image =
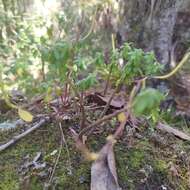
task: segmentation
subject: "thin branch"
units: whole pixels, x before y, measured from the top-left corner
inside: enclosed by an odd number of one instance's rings
[[[141,86],[141,84],[143,80],[139,80],[137,83],[137,85],[133,87],[132,91],[131,91],[128,104],[127,108],[128,108],[127,112],[125,112],[125,117],[124,121],[122,121],[120,125],[117,129],[113,136],[115,140],[116,139],[120,138],[120,137],[123,133],[123,131],[125,127],[127,121],[130,115],[132,106],[133,100],[135,96],[139,90]]]
[[[103,118],[100,119],[96,121],[92,124],[85,128],[80,131],[79,136],[80,137],[93,128],[110,119],[116,116],[120,113],[125,112],[128,110],[128,106],[126,106],[126,107],[117,111],[116,111],[113,113],[103,117]]]
[[[79,136],[78,132],[77,134],[76,131],[71,128],[70,127],[71,134],[72,132],[72,137],[75,142],[76,148],[81,152],[85,159],[91,161],[93,160],[91,156],[91,153],[89,149],[86,145],[87,144],[84,144]]]
[[[21,139],[29,134],[35,130],[39,128],[48,121],[51,119],[48,117],[47,117],[43,119],[38,123],[24,132],[18,135],[13,137],[11,140],[6,143],[2,145],[0,145],[0,152],[4,151],[6,149],[17,142]]]
[[[59,123],[59,125],[62,137],[62,141],[64,142],[67,154],[68,158],[68,160],[70,168],[71,168],[71,159],[69,150],[67,141],[66,140],[65,136],[63,132],[63,129],[61,123]]]
[[[111,95],[105,107],[104,108],[104,109],[100,115],[100,119],[101,118],[105,115],[108,110],[110,106],[111,102],[113,99],[119,88],[118,85]],[[120,86],[120,85],[119,84],[119,86]]]
[[[58,155],[55,162],[51,175],[49,179],[48,186],[50,186],[53,180],[53,177],[55,173],[56,168],[59,162],[62,150],[63,146],[63,140],[61,137],[61,141]],[[60,132],[62,128],[61,127],[61,123],[59,123],[59,124]],[[62,136],[62,133],[61,134]]]
[[[60,145],[59,152],[54,165],[53,170],[49,179],[49,180],[48,184],[45,184],[49,187],[52,183],[54,174],[55,174],[55,171],[60,159],[61,154],[63,147],[63,143],[65,144],[68,157],[68,159],[70,167],[71,169],[71,163],[70,154],[68,148],[68,147],[63,131],[61,123],[59,123],[59,125],[61,136],[61,141]]]
[[[176,74],[182,67],[185,63],[187,63],[190,57],[190,52],[187,52],[179,63],[172,71],[165,75],[161,76],[155,76],[151,78],[158,79],[167,79]]]
[[[158,126],[157,124],[156,129],[166,132],[170,134],[172,134],[183,140],[185,140],[190,141],[190,135],[185,133],[184,132],[174,128],[162,123],[158,123]]]
[[[85,128],[86,117],[84,105],[84,96],[83,92],[81,92],[80,99],[80,104],[81,114],[80,127],[81,129]]]

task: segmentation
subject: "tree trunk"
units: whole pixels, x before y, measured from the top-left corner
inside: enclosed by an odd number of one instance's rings
[[[170,62],[170,52],[173,46],[173,42],[174,30],[178,14],[178,12],[188,5],[190,4],[190,0],[171,0],[173,1],[167,0],[130,0],[122,2],[122,7],[124,7],[123,13],[123,20],[119,29],[122,37],[123,41],[130,41],[134,42],[137,46],[142,48],[145,50],[153,50],[158,58],[159,62],[166,65]]]

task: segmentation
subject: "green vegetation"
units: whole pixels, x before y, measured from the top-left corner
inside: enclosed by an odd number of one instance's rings
[[[43,1],[35,1],[31,4],[27,1],[11,1],[0,1],[0,118],[0,123],[16,121],[20,118],[26,121],[25,124],[10,130],[0,131],[0,146],[15,136],[25,131],[47,115],[50,119],[46,125],[32,133],[0,154],[0,190],[26,189],[31,190],[37,189],[42,190],[48,184],[50,189],[88,190],[90,185],[90,164],[76,149],[74,141],[71,137],[72,129],[79,134],[87,127],[99,120],[105,115],[124,108],[121,115],[121,120],[125,120],[122,138],[118,138],[115,148],[116,163],[119,183],[123,189],[131,189],[146,188],[149,184],[151,189],[157,189],[166,184],[171,188],[188,189],[188,182],[189,175],[187,166],[189,156],[188,145],[172,136],[154,133],[156,124],[161,121],[185,127],[185,131],[189,131],[188,122],[185,117],[175,116],[175,108],[172,104],[166,108],[160,104],[167,98],[168,93],[159,91],[152,82],[162,75],[164,67],[157,60],[153,52],[146,52],[129,42],[120,44],[117,35],[110,17],[114,17],[119,24],[120,17],[119,2],[114,0],[94,1],[70,1],[64,0],[63,6],[60,1],[55,1],[53,5],[47,0]],[[120,121],[115,116],[108,120],[101,122],[91,130],[80,136],[92,152],[98,152],[105,143],[107,136],[114,133],[124,121]],[[40,151],[40,164],[45,164],[44,168],[36,168],[32,165],[27,167],[28,163],[32,161]],[[172,176],[176,166],[179,175]],[[167,143],[167,138],[172,140]]]

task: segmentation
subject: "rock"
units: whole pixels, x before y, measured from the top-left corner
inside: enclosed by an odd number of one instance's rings
[[[16,126],[16,123],[11,123],[3,122],[5,123],[1,123],[0,126],[0,131],[3,130],[1,131],[8,130],[16,128],[17,124]]]

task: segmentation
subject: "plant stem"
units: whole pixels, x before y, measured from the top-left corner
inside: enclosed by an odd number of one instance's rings
[[[154,76],[151,78],[158,79],[167,79],[175,74],[179,71],[179,68],[180,70],[182,66],[189,60],[190,56],[190,52],[189,52],[185,54],[183,58],[177,66],[169,73],[165,75],[161,76]]]
[[[112,62],[110,67],[108,76],[106,81],[106,85],[104,91],[104,93],[102,94],[106,95],[110,80],[113,68],[113,64],[115,63]],[[116,50],[115,45],[115,41],[113,33],[111,36],[112,44],[112,48],[113,52],[115,52],[115,48]]]
[[[81,137],[87,132],[95,127],[108,120],[116,116],[120,113],[125,112],[128,110],[128,106],[126,106],[126,107],[115,112],[106,116],[105,116],[102,118],[96,121],[87,127],[86,127],[80,131],[79,136],[80,137]]]
[[[80,105],[81,113],[80,128],[83,129],[85,127],[86,117],[84,106],[84,102],[83,99],[84,101],[84,96],[83,92],[81,92],[80,99]]]
[[[100,115],[100,118],[104,116],[108,110],[110,106],[111,102],[113,99],[115,95],[121,87],[121,84],[117,85],[117,86],[115,90],[114,90],[110,97],[110,98],[107,103],[103,111]]]
[[[100,119],[101,118],[105,115],[108,110],[110,106],[111,102],[113,99],[117,91],[117,89],[115,89],[111,95],[110,98],[107,103],[105,107],[104,108],[104,109],[100,115]]]
[[[113,63],[110,67],[109,73],[106,81],[106,86],[105,86],[103,94],[106,95],[107,91],[110,81],[111,75],[113,68]]]
[[[135,96],[139,90],[141,86],[142,80],[139,80],[136,86],[134,86],[130,94],[129,100],[127,105],[123,108],[117,111],[116,111],[113,113],[103,117],[104,118],[101,118],[93,123],[87,127],[81,130],[79,134],[80,139],[84,134],[90,130],[95,128],[95,127],[108,120],[116,116],[120,113],[125,112],[127,112],[127,118],[128,118],[131,112],[132,111],[130,111],[133,105],[132,106],[133,100]],[[119,136],[117,135],[120,134],[123,129],[123,127],[122,125],[120,129],[117,130],[119,131],[115,133],[115,136]]]
[[[42,71],[41,69],[42,73],[42,78],[44,82],[46,77],[45,76],[45,63],[43,59],[41,59],[42,63],[42,69],[41,67]]]

